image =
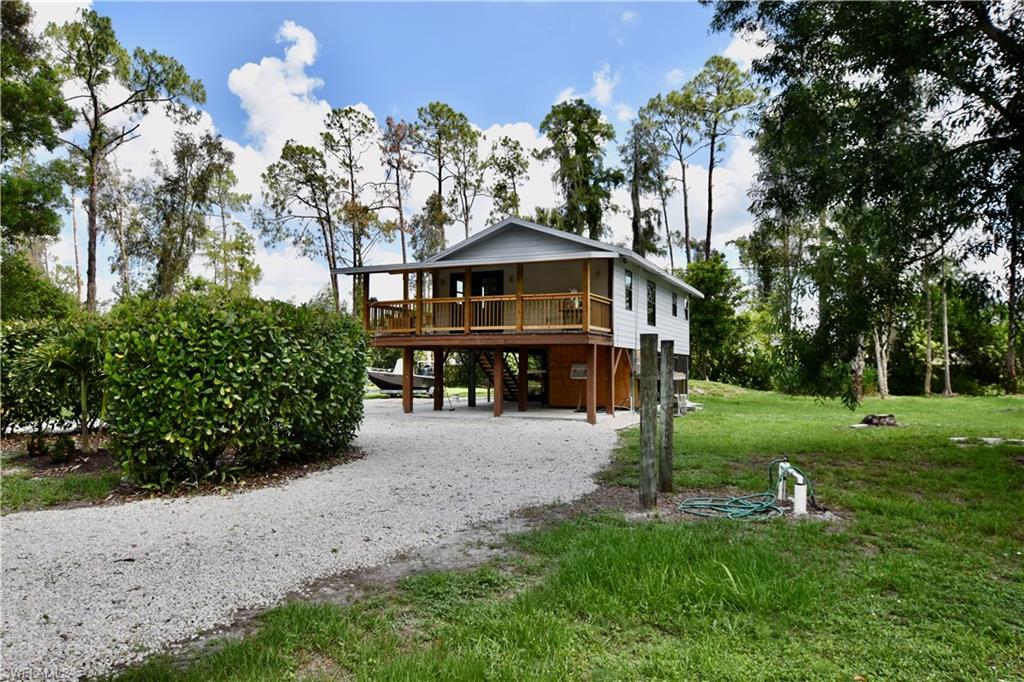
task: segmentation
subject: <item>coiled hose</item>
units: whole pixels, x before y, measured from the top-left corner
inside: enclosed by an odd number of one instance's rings
[[[701,517],[739,519],[766,520],[783,516],[783,510],[776,502],[776,488],[777,480],[773,472],[776,465],[783,462],[789,463],[787,459],[781,458],[772,461],[768,466],[768,488],[766,492],[730,497],[698,497],[688,498],[678,505],[679,511]],[[808,497],[811,508],[818,509],[811,480],[802,470],[790,464],[790,469],[802,475],[808,486]]]

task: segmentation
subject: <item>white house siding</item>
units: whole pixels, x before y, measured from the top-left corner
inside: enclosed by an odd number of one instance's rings
[[[513,226],[456,252],[449,257],[453,260],[465,260],[514,257],[522,255],[539,256],[571,256],[575,253],[585,252],[589,250],[586,246],[555,236],[548,235],[528,228]],[[436,262],[441,266],[445,259]]]
[[[573,262],[545,262],[524,264],[524,293],[559,293],[568,292],[573,289],[582,291],[582,260]],[[607,275],[610,259],[591,259],[591,289],[593,293],[608,297],[608,279]],[[482,265],[474,267],[474,271],[503,271],[504,289],[506,295],[516,293],[515,277],[517,266],[514,264],[493,265]],[[439,268],[440,280],[440,291],[435,293],[434,297],[447,297],[450,291],[448,282],[452,273],[464,273],[465,267],[458,268]]]
[[[689,322],[686,316],[687,295],[683,290],[672,287],[661,278],[657,278],[632,264],[624,264],[618,258],[615,262],[613,317],[614,346],[632,349],[639,349],[639,335],[645,333],[658,333],[659,341],[671,339],[675,342],[674,354],[689,355]],[[654,281],[656,285],[656,326],[647,325],[647,281]],[[633,274],[633,310],[627,310],[625,304],[625,272],[628,268]],[[671,295],[674,290],[677,295],[677,316],[673,317],[671,313]]]

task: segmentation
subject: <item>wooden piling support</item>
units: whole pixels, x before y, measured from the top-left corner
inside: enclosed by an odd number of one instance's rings
[[[674,381],[674,341],[664,339],[661,343],[661,420],[662,424],[660,444],[658,456],[658,488],[660,492],[673,493],[674,433],[675,400]]]
[[[640,334],[641,355],[640,364],[640,425],[639,500],[641,509],[647,510],[655,507],[657,502],[656,480],[657,456],[657,334]]]
[[[403,389],[402,393],[403,409],[404,413],[413,413],[413,381],[414,359],[414,350],[410,347],[403,348]]]
[[[494,417],[500,417],[503,412],[503,404],[504,384],[503,380],[504,374],[504,364],[503,349],[497,347],[494,352],[493,374],[494,378],[493,382],[494,386],[493,413]]]
[[[587,354],[587,375],[585,385],[586,398],[585,396],[587,421],[590,424],[596,424],[597,420],[596,412],[597,398],[596,390],[597,386],[597,344],[591,344],[588,349]]]
[[[445,353],[443,349],[439,348],[435,348],[433,353],[434,357],[433,363],[434,373],[433,408],[436,412],[443,410],[444,404],[444,357]]]
[[[518,357],[518,411],[523,412],[527,411],[528,387],[528,352],[525,348],[519,350]]]

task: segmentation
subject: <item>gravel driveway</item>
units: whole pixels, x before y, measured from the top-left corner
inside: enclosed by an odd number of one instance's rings
[[[598,427],[587,426],[579,414],[559,421],[509,415],[496,420],[484,411],[431,412],[426,401],[418,401],[416,415],[403,415],[398,400],[375,400],[366,402],[366,417],[357,442],[366,454],[365,458],[277,486],[240,494],[12,514],[2,519],[2,679],[74,679],[81,675],[97,675],[216,626],[229,624],[236,610],[269,605],[313,579],[377,564],[478,522],[498,519],[521,507],[576,499],[596,487],[591,477],[607,463],[616,441],[615,429],[635,422],[629,413],[600,417]]]

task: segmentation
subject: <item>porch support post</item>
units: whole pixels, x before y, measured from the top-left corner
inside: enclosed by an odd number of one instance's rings
[[[596,424],[597,419],[596,414],[596,405],[597,401],[596,394],[597,380],[596,376],[597,358],[597,344],[590,344],[587,353],[587,373],[585,389],[586,397],[586,406],[587,422],[590,424]]]
[[[468,353],[467,381],[468,385],[468,391],[467,402],[469,407],[474,407],[476,406],[477,352],[471,349]]]
[[[408,272],[403,272],[402,276],[403,282],[403,293],[402,298],[407,299],[410,297],[409,274]]]
[[[494,365],[493,369],[494,377],[494,388],[493,413],[495,417],[500,417],[503,412],[504,364],[503,349],[497,347],[494,351]]]
[[[404,413],[413,413],[413,380],[414,358],[414,352],[412,347],[407,347],[403,349],[403,378],[402,401]]]
[[[524,348],[519,350],[518,359],[518,411],[523,412],[527,411],[528,383],[528,351]]]
[[[463,286],[464,309],[463,313],[464,319],[464,332],[468,334],[471,330],[472,320],[471,291],[472,287],[472,268],[466,267],[464,273],[464,288]]]
[[[443,410],[444,396],[444,350],[440,348],[435,348],[433,354],[434,358],[433,362],[434,376],[433,403],[433,410],[438,411]]]
[[[363,275],[362,298],[362,315],[364,328],[369,329],[369,288],[370,276],[368,272]]]
[[[589,333],[590,329],[590,319],[591,303],[590,299],[591,279],[591,264],[590,260],[584,260],[582,266],[582,290],[583,294],[582,329],[583,333]]]
[[[516,276],[516,328],[520,333],[523,329],[524,316],[523,299],[524,265],[521,263],[517,265]]]
[[[423,318],[423,279],[425,272],[421,270],[417,272],[416,277],[416,332],[417,336],[422,334]]]
[[[608,400],[606,410],[609,416],[615,416],[615,403],[616,349],[614,345],[609,347],[609,385]]]

